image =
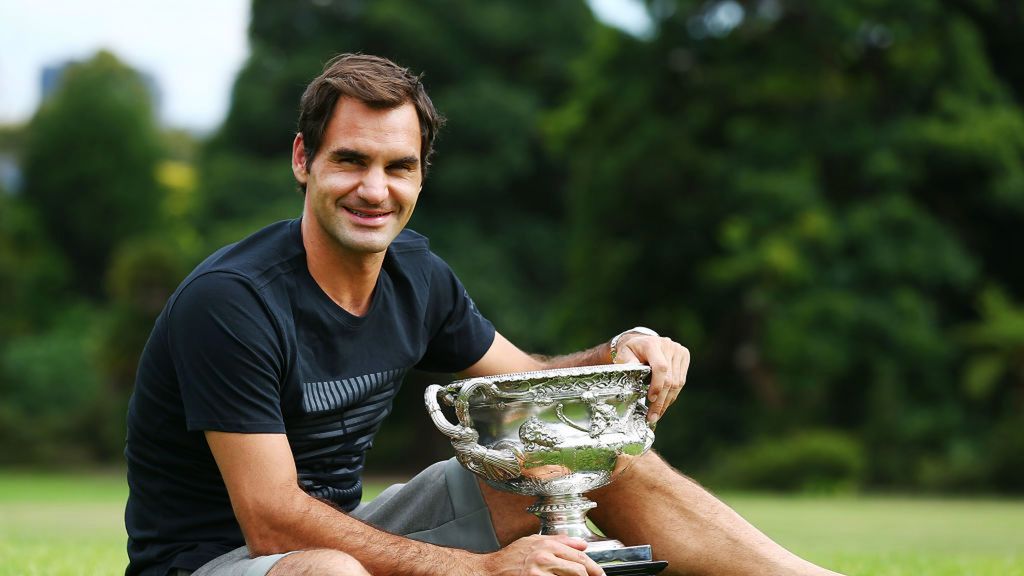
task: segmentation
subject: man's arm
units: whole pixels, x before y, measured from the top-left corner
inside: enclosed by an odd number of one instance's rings
[[[422,574],[587,574],[594,576],[601,574],[600,568],[581,551],[586,547],[584,541],[559,537],[531,537],[518,540],[500,551],[485,555],[418,542],[381,531],[359,521],[321,501],[311,497],[299,488],[294,461],[285,434],[244,434],[207,431],[206,437],[225,482],[236,517],[241,527],[251,554],[257,556],[298,550],[333,549],[344,551],[360,562],[372,573],[417,575]]]
[[[652,379],[648,397],[649,406],[648,419],[655,423],[676,399],[685,382],[690,360],[689,350],[668,338],[647,335],[635,332],[626,332],[620,336],[617,345],[616,363],[638,362],[650,365],[652,370]],[[460,374],[466,377],[485,376],[515,372],[604,364],[612,363],[609,341],[589,349],[567,355],[548,357],[525,353],[496,331],[492,345],[480,360]]]
[[[796,556],[767,537],[697,483],[678,472],[652,451],[639,458],[617,481],[587,494],[599,503],[590,516],[607,534],[628,544],[652,544],[656,557],[667,560],[675,573],[738,575],[748,574],[837,575]],[[684,381],[689,364],[689,351],[669,339],[627,332],[617,342],[616,363],[646,361],[652,366],[653,382],[661,375],[663,396],[650,403],[665,407],[675,399]],[[494,343],[482,359],[464,372],[465,376],[478,376],[517,371],[608,363],[611,359],[608,343],[572,355],[549,358],[528,355],[497,334]],[[507,513],[495,520],[495,527],[509,539],[535,528],[536,520]],[[524,507],[520,497],[484,486],[484,496],[491,510],[511,510]]]

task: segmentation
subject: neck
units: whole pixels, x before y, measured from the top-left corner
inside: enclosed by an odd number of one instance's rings
[[[384,259],[384,253],[366,254],[354,254],[343,249],[312,222],[312,218],[304,216],[301,223],[302,241],[306,252],[307,266],[312,277],[319,286],[339,307],[356,316],[366,315],[372,301],[373,291],[376,285]]]

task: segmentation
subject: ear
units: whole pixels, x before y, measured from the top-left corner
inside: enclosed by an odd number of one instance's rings
[[[293,175],[300,185],[305,185],[308,179],[307,160],[303,137],[301,133],[297,133],[294,139],[291,159]]]

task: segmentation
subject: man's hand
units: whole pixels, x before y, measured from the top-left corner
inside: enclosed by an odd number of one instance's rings
[[[603,576],[604,572],[599,565],[583,552],[586,548],[586,542],[580,539],[563,536],[548,536],[535,535],[519,539],[497,552],[489,554],[485,557],[485,573],[504,576],[534,576],[549,575],[572,576]]]
[[[652,370],[652,379],[648,397],[648,420],[654,424],[675,400],[684,384],[690,361],[690,353],[686,348],[668,338],[627,331],[619,336],[616,343],[615,363],[639,362],[650,365]],[[552,357],[531,356],[523,352],[497,332],[494,341],[482,359],[459,374],[462,378],[558,368],[604,364],[609,361],[609,343],[605,342],[587,350],[568,355]]]
[[[666,337],[652,336],[635,332],[628,332],[621,335],[617,341],[615,363],[639,362],[651,366],[652,375],[648,398],[648,421],[655,424],[666,410],[676,399],[685,383],[686,377],[690,362],[690,354],[688,349]]]

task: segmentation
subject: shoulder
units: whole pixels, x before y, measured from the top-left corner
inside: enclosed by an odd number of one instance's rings
[[[198,280],[210,276],[232,276],[249,282],[254,288],[259,289],[284,274],[290,273],[305,262],[298,220],[287,220],[268,225],[237,242],[224,246],[212,254],[196,267],[182,283],[181,288],[197,282],[204,285],[209,279]]]
[[[425,236],[417,232],[410,229],[403,229],[391,244],[388,249],[389,253],[397,254],[427,252],[430,252],[429,239]]]
[[[222,247],[197,266],[182,282],[169,300],[169,308],[181,308],[186,302],[205,308],[214,307],[227,303],[251,303],[262,300],[261,294],[265,292],[266,286],[306,265],[296,219],[272,224],[235,243]]]
[[[447,267],[443,260],[431,251],[429,241],[427,237],[412,230],[404,229],[389,246],[385,260],[385,266],[391,272],[399,270],[407,274],[423,273],[429,276],[433,275],[437,269]]]
[[[231,272],[250,279],[257,284],[269,283],[282,274],[293,271],[296,267],[305,265],[305,258],[300,229],[299,220],[288,220],[272,224],[235,243],[218,250],[196,269],[197,272],[213,271],[217,270]]]
[[[449,292],[454,279],[454,274],[448,264],[430,249],[429,241],[426,237],[412,230],[404,230],[389,247],[383,266],[384,272],[398,291],[411,291],[423,306],[434,308],[443,305],[444,298],[440,297]]]

